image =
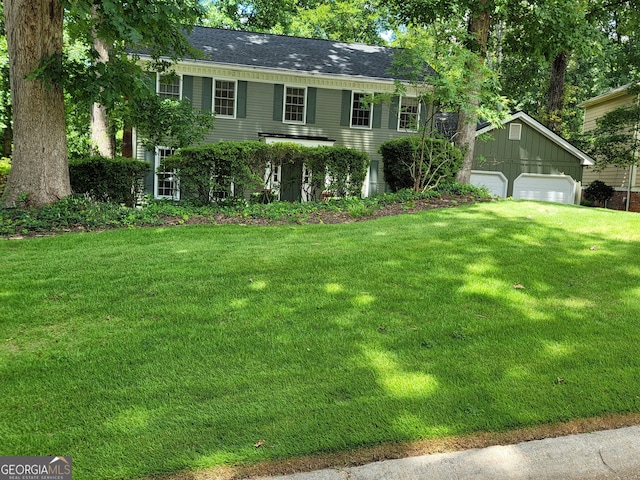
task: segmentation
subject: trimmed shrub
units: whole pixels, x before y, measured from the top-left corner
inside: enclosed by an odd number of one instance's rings
[[[72,191],[77,194],[87,194],[93,199],[98,201],[111,202],[133,206],[142,194],[142,184],[145,174],[150,170],[150,165],[146,162],[130,158],[118,157],[113,159],[96,156],[69,161],[69,171]]]
[[[176,154],[165,159],[159,170],[174,170],[180,182],[180,190],[186,198],[192,198],[204,204],[226,198],[243,195],[245,190],[260,189],[264,182],[265,160],[265,151],[268,147],[265,143],[256,141],[248,141],[240,142],[226,141],[200,146],[180,149]]]
[[[265,191],[265,176],[273,175],[275,168],[285,166],[297,170],[302,175],[304,165],[312,176],[304,181],[310,184],[309,195],[311,199],[320,200],[323,191],[330,191],[332,196],[359,196],[365,179],[369,162],[368,154],[344,147],[305,147],[298,144],[284,142],[271,144],[255,141],[223,141],[212,144],[181,149],[174,155],[164,160],[161,170],[174,170],[180,181],[180,188],[185,198],[191,198],[201,203],[206,204],[230,197],[242,197],[251,192],[259,192],[250,199],[257,203],[269,203],[274,197],[274,192]],[[282,181],[301,181],[295,178],[287,180],[280,178],[277,184],[281,192],[292,185],[284,185]]]
[[[381,144],[378,151],[383,156],[383,169],[386,181],[393,192],[407,188],[419,191],[424,191],[434,188],[441,182],[448,182],[454,180],[463,162],[463,155],[461,150],[445,138],[434,137],[411,136],[390,140]]]
[[[593,202],[599,202],[603,205],[614,196],[615,190],[614,188],[599,180],[594,180],[588,187],[584,189],[584,193],[583,197],[587,200]]]

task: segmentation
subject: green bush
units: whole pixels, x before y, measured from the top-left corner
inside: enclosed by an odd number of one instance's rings
[[[284,142],[271,144],[255,141],[246,141],[238,142],[224,141],[206,145],[181,149],[174,155],[164,160],[161,170],[174,170],[180,181],[180,186],[183,198],[192,198],[203,204],[218,202],[223,198],[242,197],[251,192],[258,192],[256,196],[251,195],[251,202],[268,203],[273,200],[273,192],[265,191],[265,171],[273,172],[275,167],[286,166],[288,170],[293,169],[302,174],[303,164],[311,174],[309,181],[311,188],[310,195],[311,199],[319,200],[323,191],[330,190],[332,196],[359,196],[365,179],[369,163],[368,154],[344,147],[305,147],[298,144]],[[279,178],[279,186],[281,193],[285,186]]]
[[[426,190],[437,187],[441,182],[449,182],[453,181],[463,162],[463,156],[462,151],[445,138],[433,137],[411,136],[390,140],[381,144],[378,151],[383,156],[383,168],[385,179],[393,192],[408,188],[416,190]]]
[[[265,162],[264,151],[267,147],[265,143],[254,141],[235,142],[227,141],[205,145],[180,149],[176,154],[166,159],[158,169],[163,171],[174,170],[180,182],[180,187],[182,194],[185,198],[191,198],[205,204],[225,198],[242,196],[245,190],[255,190],[260,188],[264,181]]]
[[[120,157],[112,159],[97,156],[69,161],[69,169],[72,191],[77,194],[87,194],[92,198],[98,201],[112,202],[129,206],[135,205],[137,199],[142,193],[142,184],[145,175],[150,168],[149,164],[143,161]]]
[[[11,162],[9,158],[2,157],[0,160],[0,198],[4,191],[9,173],[11,168]]]
[[[599,180],[594,180],[584,191],[584,199],[590,202],[599,202],[604,205],[606,202],[612,198],[615,192],[614,188]]]

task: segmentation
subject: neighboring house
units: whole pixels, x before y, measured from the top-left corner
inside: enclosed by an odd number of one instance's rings
[[[494,195],[519,199],[539,200],[573,204],[580,201],[580,183],[583,178],[583,167],[594,165],[594,160],[585,153],[521,110],[503,121],[503,128],[497,128],[491,125],[480,126],[477,131],[471,183],[478,186],[486,186]],[[490,134],[487,140],[485,134]]]
[[[394,71],[395,49],[384,47],[201,27],[196,27],[189,38],[193,46],[204,54],[202,59],[186,58],[174,66],[175,75],[156,75],[157,94],[165,98],[188,99],[195,108],[216,112],[215,126],[203,142],[257,140],[268,142],[294,142],[309,146],[326,145],[348,146],[368,153],[372,161],[363,190],[365,196],[385,191],[379,145],[387,140],[415,133],[416,125],[426,117],[426,108],[418,102],[415,93],[404,96],[395,96],[397,75]],[[153,151],[145,151],[138,141],[136,157],[147,160],[154,165],[154,172],[147,178],[146,189],[157,198],[179,198],[179,187],[173,172],[155,172],[164,157],[173,153],[170,149],[160,145]],[[361,102],[367,95],[388,94],[389,101],[366,105]],[[303,189],[295,198],[304,199],[304,172],[296,172],[302,178]],[[276,178],[286,172],[275,172]]]
[[[640,180],[638,176],[637,165],[626,167],[611,166],[597,172],[592,168],[585,169],[583,180],[586,187],[595,180],[599,180],[615,188],[614,198],[606,205],[612,209],[640,212]],[[628,106],[638,101],[638,96],[627,93],[631,84],[615,89],[581,103],[579,106],[585,109],[583,128],[584,133],[596,128],[596,120],[611,111],[621,107]]]

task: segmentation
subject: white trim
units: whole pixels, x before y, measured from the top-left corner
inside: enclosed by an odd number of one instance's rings
[[[417,96],[401,95],[398,102],[397,129],[398,132],[413,133],[418,133],[420,126],[421,104],[420,100]],[[402,111],[402,101],[406,98],[411,98],[417,100],[417,105],[416,122],[415,129],[401,128],[400,126]]]
[[[237,78],[235,79],[262,83],[297,84],[327,89],[345,90],[372,91],[383,93],[392,93],[396,91],[396,82],[392,79],[385,79],[355,75],[339,74],[328,74],[316,72],[309,72],[287,69],[281,69],[262,67],[254,67],[208,61],[182,60],[173,67],[185,74],[200,76],[207,76],[215,78],[224,77]],[[141,63],[150,62],[152,57],[140,55],[139,59]],[[412,88],[408,82],[401,82],[406,88]]]
[[[237,119],[238,92],[238,79],[219,77],[203,77],[201,78],[212,78],[212,101],[211,110],[215,115],[215,119]],[[216,83],[217,81],[226,82],[232,82],[234,85],[234,100],[233,115],[224,115],[218,114],[215,110],[215,101]]]
[[[627,91],[633,84],[633,82],[604,93],[595,97],[593,97],[577,105],[578,107],[585,108],[590,107],[602,102],[611,100],[623,96],[628,95]]]
[[[568,152],[580,159],[582,166],[592,166],[595,164],[595,160],[585,153],[570,143],[524,112],[519,111],[502,122],[503,126],[515,120],[519,120],[525,123],[541,134],[560,146]],[[495,125],[489,125],[476,131],[476,137],[489,132],[497,128]]]
[[[350,114],[349,125],[351,129],[371,130],[373,125],[373,114],[374,116],[373,102],[369,103],[369,125],[365,126],[353,125],[354,116],[353,118],[355,96],[356,94],[365,96],[374,95],[369,92],[357,91],[353,90],[351,91]]]
[[[171,181],[175,182],[175,187],[173,195],[158,195],[159,185],[158,172],[157,170],[160,164],[159,158],[159,150],[169,150],[175,153],[175,149],[169,147],[161,146],[156,146],[154,150],[154,192],[154,198],[161,199],[180,200],[180,191],[179,182],[177,178],[175,178]]]
[[[308,98],[308,87],[303,85],[290,85],[285,84],[283,92],[282,119],[282,123],[286,124],[297,125],[305,125],[306,123],[307,110]],[[303,102],[303,120],[301,121],[286,120],[287,92],[287,88],[298,89],[304,89]]]

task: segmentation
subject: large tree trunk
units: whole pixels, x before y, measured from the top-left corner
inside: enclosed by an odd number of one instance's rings
[[[568,55],[566,51],[562,51],[556,55],[551,65],[550,80],[547,102],[547,112],[549,128],[557,134],[561,134],[562,122],[562,111],[564,107],[565,79],[568,62]]]
[[[52,59],[61,63],[63,39],[63,10],[59,0],[4,0],[4,8],[6,31],[10,61],[10,74],[14,129],[14,148],[12,166],[3,198],[5,204],[14,205],[23,198],[29,206],[40,206],[52,203],[70,194],[65,122],[65,112],[62,87],[54,83],[47,85],[40,80],[27,78],[40,64],[43,59]]]
[[[104,106],[98,103],[93,103],[91,113],[91,122],[90,127],[92,148],[100,155],[109,158],[114,158],[116,149],[115,142],[115,138],[110,131],[110,124],[106,109]],[[105,63],[109,61],[109,50],[106,42],[94,33],[93,47],[97,54],[97,62],[101,63]],[[92,10],[93,17],[99,20],[99,15],[95,4]]]
[[[464,154],[463,164],[457,176],[457,182],[469,185],[473,160],[476,130],[478,119],[477,111],[480,104],[480,93],[482,78],[475,65],[469,64],[468,68],[471,78],[468,105],[458,112],[458,123],[454,143],[463,150]],[[469,48],[480,56],[477,61],[486,61],[486,57],[489,31],[491,24],[491,13],[487,6],[487,0],[480,0],[480,12],[472,13],[469,20],[469,33],[472,40]]]

